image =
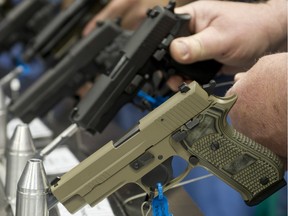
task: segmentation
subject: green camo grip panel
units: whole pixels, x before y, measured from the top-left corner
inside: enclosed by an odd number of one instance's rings
[[[285,180],[283,179],[284,171],[283,165],[278,156],[266,148],[259,144],[233,129],[226,121],[227,113],[230,110],[225,110],[222,105],[226,103],[224,98],[221,99],[217,98],[218,102],[220,102],[221,106],[217,103],[213,105],[200,114],[197,118],[198,126],[187,130],[187,136],[184,141],[184,144],[192,156],[190,162],[204,167],[209,170],[217,176],[239,192],[247,205],[253,206],[259,203],[286,184]]]

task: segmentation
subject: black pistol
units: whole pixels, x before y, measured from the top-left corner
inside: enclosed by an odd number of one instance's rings
[[[158,70],[169,71],[174,71],[195,80],[200,83],[208,83],[214,76],[220,68],[221,64],[213,60],[199,62],[194,64],[186,65],[176,63],[169,54],[169,46],[172,40],[177,37],[191,35],[187,28],[191,17],[187,14],[174,14],[175,1],[171,1],[166,7],[157,6],[153,9],[147,12],[147,17],[139,28],[134,33],[121,51],[119,57],[111,67],[106,72],[99,75],[92,88],[82,99],[72,112],[71,117],[72,122],[92,133],[101,132],[124,104],[132,101],[145,82],[149,81],[153,73]]]
[[[13,8],[9,12],[5,17],[0,23],[0,45],[1,49],[9,48],[11,45],[17,41],[28,42],[29,38],[33,37],[36,34],[50,21],[52,15],[56,14],[59,8],[59,4],[53,4],[46,0],[24,0]]]
[[[107,21],[101,24],[90,34],[86,37],[82,38],[57,65],[46,72],[21,95],[18,100],[9,105],[9,112],[18,117],[24,122],[28,123],[36,117],[42,117],[60,101],[66,97],[75,95],[76,90],[88,81],[93,81],[95,77],[102,69],[98,67],[95,59],[104,48],[113,42],[115,38],[120,35],[122,31],[117,22]]]
[[[80,1],[75,1],[67,8],[63,11],[48,25],[34,38],[30,41],[23,55],[24,60],[28,61],[37,55],[38,55],[45,59],[53,59],[50,61],[59,61],[71,48],[81,37],[81,33],[83,28],[90,18],[102,8],[103,8],[107,1],[93,0],[82,0]]]

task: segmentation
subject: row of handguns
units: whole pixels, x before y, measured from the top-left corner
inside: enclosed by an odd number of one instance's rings
[[[45,59],[59,60],[65,54],[64,50],[68,50],[73,45],[70,43],[74,43],[81,38],[81,30],[87,21],[106,4],[105,1],[95,1],[91,0],[75,1],[68,7],[64,9],[61,8],[61,1],[37,0],[23,0],[3,15],[0,24],[0,50],[2,51],[11,47],[16,42],[21,42],[25,44],[26,50],[25,54],[23,54],[23,58],[27,61],[38,55]],[[12,4],[10,0],[6,0],[6,4],[4,4],[3,9],[8,3],[11,7]]]
[[[68,31],[75,30],[76,23],[88,14],[91,8],[101,8],[103,2],[92,0],[77,1],[59,15],[30,42],[23,58],[27,60],[36,55],[41,55],[44,59],[49,52],[55,64],[47,71],[18,98],[9,105],[8,112],[28,123],[36,117],[42,117],[65,97],[73,96],[77,90],[87,82],[93,82],[93,86],[72,111],[70,117],[72,124],[37,156],[41,158],[63,141],[66,135],[70,135],[80,127],[93,134],[103,130],[122,106],[134,100],[140,90],[145,89],[147,83],[152,83],[149,92],[153,96],[164,92],[166,79],[175,73],[196,81],[180,87],[180,91],[139,121],[139,124],[116,143],[108,143],[66,174],[52,183],[49,192],[48,209],[59,200],[70,212],[74,212],[87,203],[94,205],[127,183],[134,182],[139,184],[148,195],[154,185],[147,184],[144,180],[147,174],[173,156],[178,155],[188,162],[187,171],[177,180],[165,179],[162,183],[166,189],[178,182],[195,166],[200,165],[209,170],[238,191],[249,205],[255,205],[285,185],[283,164],[275,154],[234,130],[226,121],[227,114],[235,102],[235,97],[221,98],[210,95],[198,84],[208,84],[222,65],[212,60],[185,65],[174,62],[169,53],[169,45],[174,38],[190,35],[188,24],[191,18],[188,14],[174,14],[175,1],[171,1],[166,7],[157,6],[147,12],[147,16],[141,26],[133,32],[122,30],[120,20],[107,20],[99,23],[95,30],[87,36],[80,39],[71,47],[56,54],[55,49],[60,41],[72,41],[64,39]],[[0,23],[0,32],[17,32],[23,24],[15,25],[17,19],[26,20],[25,28],[33,13],[29,12],[32,6],[41,8],[46,1],[36,0],[24,0],[20,7],[15,8],[13,17],[8,14]],[[163,71],[163,79],[158,86],[153,86],[156,71]],[[5,41],[4,35],[0,34],[0,42]]]
[[[81,100],[71,115],[71,120],[88,131],[95,133],[96,131],[101,132],[108,123],[122,106],[127,103],[132,101],[135,96],[145,83],[149,82],[153,79],[155,71],[161,70],[165,72],[166,77],[178,71],[187,77],[197,81],[202,84],[207,83],[219,69],[221,65],[215,61],[202,62],[189,65],[182,65],[175,62],[169,55],[168,49],[171,41],[176,37],[189,35],[188,27],[187,27],[190,17],[186,15],[177,15],[173,13],[173,8],[156,13],[152,10],[148,13],[147,18],[141,27],[132,33],[122,29],[118,21],[106,21],[99,23],[96,29],[89,35],[83,38],[76,43],[57,64],[44,73],[41,77],[24,92],[19,99],[13,102],[9,107],[9,111],[20,118],[27,124],[36,117],[42,117],[64,98],[73,96],[78,89],[87,82],[90,81],[94,83],[93,87]],[[74,10],[73,7],[68,10],[54,22],[45,29],[41,33],[35,40],[32,47],[28,52],[38,53],[43,45],[47,45],[47,41],[51,42],[48,36],[52,34],[54,39],[58,37],[54,35],[55,28],[65,29],[68,15],[72,16]],[[80,3],[86,5],[83,1],[77,1],[77,9]],[[157,95],[157,89],[151,93]]]

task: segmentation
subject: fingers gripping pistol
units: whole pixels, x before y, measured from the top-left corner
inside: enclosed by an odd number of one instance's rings
[[[267,149],[234,130],[226,121],[227,114],[236,100],[236,96],[222,98],[209,95],[195,81],[188,85],[184,84],[180,87],[180,91],[160,106],[141,119],[136,127],[115,143],[112,140],[51,185],[51,196],[60,201],[72,214],[86,204],[93,206],[114,192],[125,184],[133,182],[139,185],[145,192],[150,193],[151,187],[142,183],[141,179],[149,172],[172,156],[178,155],[187,161],[187,169],[182,174],[163,186],[165,191],[185,177],[194,166],[202,166],[213,173],[240,193],[242,197],[248,205],[256,205],[286,184],[283,178],[284,172],[283,165],[277,156]]]

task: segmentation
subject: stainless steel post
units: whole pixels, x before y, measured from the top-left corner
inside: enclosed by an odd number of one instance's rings
[[[48,216],[49,214],[47,204],[47,200],[49,185],[45,171],[43,165],[42,160],[38,159],[30,159],[27,163],[21,176],[18,183],[17,191],[16,212],[16,216]]]
[[[5,152],[5,150],[7,143],[7,107],[5,102],[6,96],[4,93],[3,88],[8,84],[12,81],[11,80],[15,78],[20,75],[23,71],[24,70],[22,66],[18,66],[13,70],[7,74],[7,75],[0,79],[0,157],[3,157]]]
[[[5,148],[7,144],[7,108],[5,102],[5,95],[1,86],[0,87],[0,156],[1,158],[4,156]]]
[[[8,199],[11,204],[15,204],[17,185],[19,179],[28,160],[34,156],[36,152],[35,146],[34,146],[31,133],[27,124],[22,124],[17,126],[12,137],[10,142],[6,149],[7,158],[6,167],[6,177],[5,192]]]

